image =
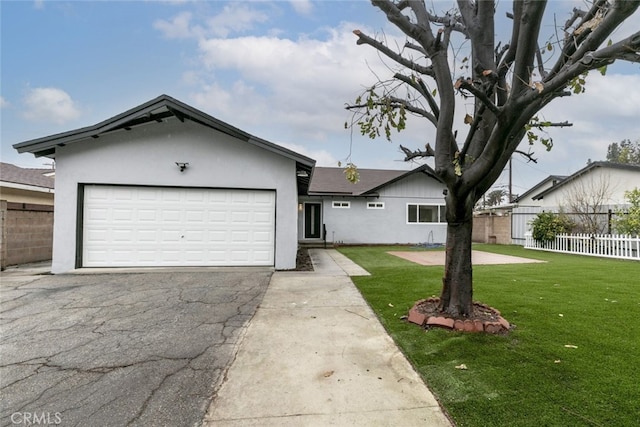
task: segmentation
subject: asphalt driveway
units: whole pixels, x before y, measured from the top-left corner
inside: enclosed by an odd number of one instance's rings
[[[264,295],[272,272],[262,269],[186,272],[162,272],[42,276],[35,280],[3,280],[0,286],[0,425],[27,425],[25,418],[66,426],[192,426],[200,423],[236,352],[236,345],[246,323],[254,314]]]

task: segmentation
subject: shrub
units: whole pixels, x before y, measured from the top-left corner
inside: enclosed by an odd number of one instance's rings
[[[543,212],[538,214],[534,220],[531,223],[533,227],[533,239],[539,242],[546,242],[553,241],[557,234],[568,233],[572,230],[575,225],[572,220],[562,213]]]
[[[631,205],[626,214],[620,210],[616,214],[618,218],[614,220],[614,227],[617,233],[621,234],[640,235],[640,188],[636,188],[625,192],[625,198]]]

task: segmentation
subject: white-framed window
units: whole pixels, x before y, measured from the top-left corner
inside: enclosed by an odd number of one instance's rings
[[[385,205],[384,206],[384,202],[367,202],[367,209],[384,209]]]
[[[349,209],[350,207],[350,202],[348,201],[333,201],[332,204],[332,208],[338,208]]]
[[[445,209],[444,205],[414,204],[407,204],[407,224],[432,223],[446,223]]]

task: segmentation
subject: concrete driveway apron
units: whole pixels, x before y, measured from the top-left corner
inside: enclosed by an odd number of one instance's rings
[[[27,419],[72,426],[187,426],[199,424],[236,353],[239,340],[265,292],[273,271],[264,269],[219,269],[205,271],[125,273],[115,274],[78,274],[47,276],[13,276],[3,273],[0,289],[0,425],[26,424]]]

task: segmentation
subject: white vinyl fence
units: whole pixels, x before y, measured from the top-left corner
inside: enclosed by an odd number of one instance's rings
[[[545,242],[539,242],[533,239],[531,233],[527,233],[526,236],[525,248],[529,249],[576,254],[604,257],[636,260],[640,261],[640,236],[634,236],[618,235],[566,234],[558,234],[553,241]]]

